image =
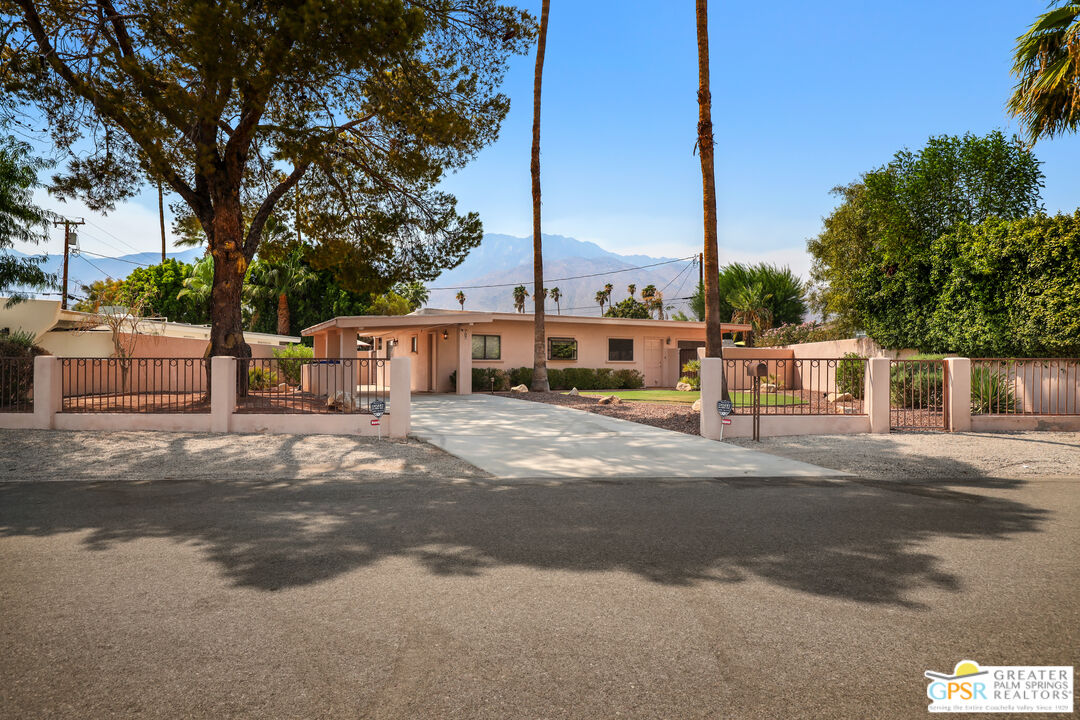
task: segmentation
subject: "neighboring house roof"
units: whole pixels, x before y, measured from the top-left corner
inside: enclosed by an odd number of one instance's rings
[[[340,316],[302,330],[300,335],[309,336],[331,329],[376,329],[385,328],[428,327],[457,324],[478,324],[489,323],[497,320],[504,321],[533,322],[533,313],[518,313],[467,311],[432,308],[423,308],[407,315],[392,316],[380,315],[352,316]],[[609,326],[646,326],[670,328],[704,328],[704,323],[699,321],[684,321],[547,314],[545,318],[549,323],[568,322]],[[724,332],[742,332],[752,330],[749,324],[722,323]]]
[[[4,307],[5,299],[0,297],[0,327],[13,326],[24,331],[33,332],[39,337],[50,331],[109,331],[104,327],[94,322],[95,314],[60,308],[60,300],[26,300],[8,308]],[[142,334],[210,341],[210,327],[150,318],[139,318],[137,322],[138,332]],[[300,337],[244,331],[246,341],[262,345],[276,345],[300,342]]]

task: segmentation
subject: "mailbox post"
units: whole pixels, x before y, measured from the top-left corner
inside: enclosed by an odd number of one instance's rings
[[[752,439],[755,441],[760,441],[760,392],[761,378],[767,376],[768,372],[768,367],[766,363],[762,362],[751,366],[747,369],[747,373],[752,379]]]

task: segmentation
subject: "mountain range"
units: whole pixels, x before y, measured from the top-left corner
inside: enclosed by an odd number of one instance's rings
[[[627,285],[635,284],[638,290],[650,284],[664,290],[665,298],[683,308],[678,299],[693,292],[697,282],[696,262],[664,256],[623,255],[603,249],[597,244],[563,236],[544,234],[543,242],[545,285],[549,288],[558,287],[562,295],[558,308],[549,301],[549,312],[561,311],[581,315],[599,315],[600,309],[593,297],[607,282],[615,286],[611,297],[616,303],[627,296]],[[529,292],[533,291],[533,239],[499,234],[487,234],[480,245],[456,268],[443,272],[430,286],[429,307],[457,308],[456,294],[460,288],[466,297],[464,308],[470,310],[513,311],[513,287],[524,284]],[[526,306],[531,311],[531,299]]]
[[[558,235],[543,235],[546,287],[558,287],[562,295],[558,308],[549,301],[549,311],[596,316],[601,312],[593,296],[608,282],[614,286],[612,300],[616,302],[626,297],[628,284],[636,284],[638,291],[651,283],[662,290],[668,303],[684,309],[684,298],[693,292],[697,281],[696,261],[662,256],[624,255],[606,250],[594,243]],[[458,308],[457,293],[460,289],[466,296],[464,307],[468,310],[513,311],[513,287],[522,283],[532,293],[532,238],[488,233],[460,265],[444,272],[434,281],[426,284],[431,288],[428,306],[438,308]],[[159,263],[161,254],[149,252],[107,258],[87,251],[71,257],[69,264],[69,293],[81,297],[81,287],[106,277],[124,278],[137,266]],[[195,262],[205,252],[200,247],[166,255],[186,263]],[[51,255],[45,260],[44,270],[61,275],[62,256]],[[532,308],[531,297],[526,308]],[[26,255],[12,251],[17,257]]]

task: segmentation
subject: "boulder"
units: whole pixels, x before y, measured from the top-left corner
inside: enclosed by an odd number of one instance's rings
[[[278,392],[287,392],[289,388],[289,387],[287,383],[281,383],[277,385],[276,390]]]
[[[773,383],[763,383],[761,386],[761,392],[770,393],[776,393],[778,390],[778,386]]]
[[[701,398],[697,398],[692,405],[692,410],[695,412],[700,412],[702,403],[701,402]]]
[[[678,382],[675,389],[678,391],[692,391],[693,387],[689,383],[683,382]]]
[[[354,406],[354,401],[351,393],[339,390],[328,396],[326,405],[328,409],[337,409],[341,410],[350,408]]]
[[[604,405],[613,404],[621,404],[622,402],[620,398],[614,395],[610,395],[608,396],[604,396],[599,399],[598,404]]]
[[[573,387],[567,394],[567,395],[574,396],[579,396],[580,394],[577,388]]]
[[[510,388],[510,392],[515,393],[525,393],[529,392],[529,388],[525,384],[520,384]]]
[[[827,401],[831,403],[846,402],[851,402],[855,400],[852,394],[845,392],[843,393],[829,393],[826,397]]]

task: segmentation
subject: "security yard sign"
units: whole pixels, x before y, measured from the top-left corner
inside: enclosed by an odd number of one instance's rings
[[[376,418],[380,418],[385,412],[386,406],[384,401],[380,400],[375,400],[370,403],[370,411]]]
[[[730,400],[721,400],[717,402],[717,412],[725,418],[733,412],[733,402]]]

